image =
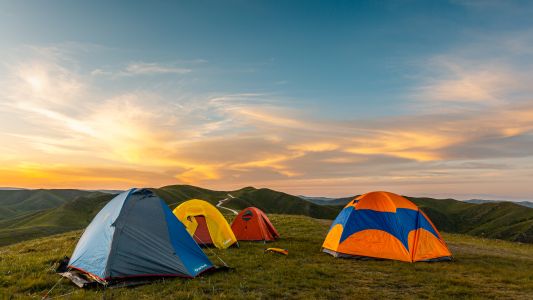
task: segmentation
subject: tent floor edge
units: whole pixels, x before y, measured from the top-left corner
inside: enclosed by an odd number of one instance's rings
[[[439,257],[423,260],[417,260],[412,262],[424,262],[428,263],[437,262],[450,262],[454,260],[453,257],[454,256],[442,256],[444,257]]]

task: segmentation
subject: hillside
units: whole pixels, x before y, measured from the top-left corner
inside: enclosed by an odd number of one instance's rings
[[[0,246],[16,242],[71,230],[84,228],[103,205],[114,196],[107,193],[72,190],[15,190],[13,191],[0,191],[1,210],[8,217],[0,217]],[[522,242],[533,243],[533,209],[524,207],[508,202],[500,202],[475,204],[449,199],[416,198],[408,197],[423,209],[441,231],[467,234]],[[191,198],[204,199],[215,205],[220,200],[228,198],[224,205],[237,210],[250,206],[255,206],[269,213],[304,215],[320,219],[333,219],[351,197],[341,198],[335,200],[315,199],[342,204],[337,206],[320,205],[296,196],[264,188],[259,189],[248,187],[233,191],[216,191],[188,185],[172,185],[152,190],[162,198],[172,208]]]
[[[500,200],[488,200],[476,199],[472,199],[470,200],[465,200],[464,202],[479,204],[487,203],[502,202],[508,202],[510,201]],[[533,202],[529,201],[515,201],[513,203],[527,207],[532,208],[533,208]]]
[[[4,245],[19,241],[68,231],[83,228],[89,223],[96,214],[114,195],[97,193],[97,194],[92,193],[85,196],[77,197],[54,208],[20,214],[15,217],[0,220],[0,245]]]
[[[95,192],[71,189],[54,189],[50,190],[40,189],[35,190],[0,190],[0,219],[10,218],[20,214],[58,207],[59,206],[77,197],[84,196],[88,196],[92,194],[100,194]]]
[[[512,202],[504,201],[500,202],[496,201],[473,203],[451,199],[440,199],[411,197],[405,196],[418,205],[430,218],[439,230],[447,232],[460,233],[527,243],[533,243],[533,208],[526,207]],[[336,199],[308,199],[308,197],[302,198],[321,205],[324,203],[335,203],[339,204],[336,208],[339,212],[344,205],[350,201],[353,197],[340,198]]]
[[[234,198],[230,199],[226,204],[227,207],[233,208],[239,210],[250,206],[254,206],[259,208],[267,213],[274,213],[298,215],[306,215],[314,218],[327,219],[334,219],[338,213],[338,209],[330,207],[317,205],[301,199],[298,197],[284,193],[264,188],[260,189],[250,188],[245,188],[230,193]]]
[[[407,197],[419,206],[430,218],[439,229],[443,231],[469,234],[479,236],[529,243],[533,243],[533,209],[529,208],[510,202],[495,202],[478,204],[468,203],[451,199],[443,199],[421,198]]]
[[[20,211],[8,218],[0,218],[0,245],[5,245],[33,238],[84,228],[94,216],[114,195],[105,193],[80,191],[77,193],[73,190],[69,192],[73,199],[68,200],[65,194],[58,193],[54,190],[34,190],[34,194],[26,192],[31,201],[22,198],[18,199],[25,203],[38,203],[41,196],[42,202],[51,207],[53,202],[56,206],[48,209]],[[152,190],[162,198],[172,209],[180,203],[192,198],[204,199],[214,204],[231,194],[234,198],[225,205],[239,210],[249,206],[256,206],[267,212],[277,213],[306,215],[318,218],[334,218],[338,212],[335,208],[323,207],[304,201],[297,197],[268,189],[257,189],[249,187],[234,191],[215,191],[187,185],[174,185]],[[54,202],[50,200],[56,194],[65,195],[60,202]],[[6,199],[15,203],[14,196]]]
[[[215,205],[221,200],[229,198],[224,206],[238,210],[251,206],[257,207],[268,213],[273,213],[303,215],[311,216],[315,218],[334,219],[338,212],[337,208],[325,207],[321,206],[303,200],[298,197],[274,190],[264,188],[258,189],[251,187],[246,187],[238,190],[230,191],[215,191],[187,185],[174,185],[152,190],[168,203],[172,209],[182,202],[192,198],[196,198],[205,200]]]
[[[271,220],[281,234],[281,240],[267,244],[241,241],[241,247],[224,250],[212,249],[234,269],[230,271],[208,274],[192,280],[182,279],[158,280],[151,284],[137,287],[100,290],[81,290],[63,278],[48,296],[53,297],[68,294],[67,299],[142,299],[223,298],[242,299],[259,298],[270,299],[275,298],[328,299],[351,298],[392,298],[396,299],[431,298],[435,299],[470,298],[525,299],[533,295],[533,245],[519,244],[496,240],[490,240],[455,234],[443,234],[454,256],[454,262],[412,264],[394,261],[366,261],[347,259],[337,259],[319,251],[329,226],[329,222],[298,216],[270,215]],[[0,248],[0,298],[41,298],[61,278],[53,272],[53,263],[66,255],[70,255],[81,232],[77,231]],[[262,253],[265,247],[281,247],[289,250],[289,256]],[[205,250],[213,262],[219,263],[209,250]]]
[[[349,201],[354,199],[354,198],[358,196],[354,196],[339,198],[315,197],[301,196],[300,196],[299,197],[305,200],[319,205],[334,206],[342,206],[346,205]]]

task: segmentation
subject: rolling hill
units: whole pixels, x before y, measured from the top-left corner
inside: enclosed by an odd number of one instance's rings
[[[335,208],[319,206],[319,205],[305,201],[295,196],[265,188],[257,189],[253,187],[246,187],[238,190],[230,191],[215,191],[188,185],[174,185],[152,190],[159,196],[172,208],[189,199],[196,198],[205,200],[215,205],[221,200],[228,198],[224,206],[238,210],[251,206],[257,207],[268,213],[274,213],[300,215],[306,215],[314,218],[333,219],[339,211]]]
[[[468,200],[463,201],[465,202],[477,204],[489,203],[500,202],[508,202],[510,201],[500,200],[489,200],[475,199],[472,199]],[[532,208],[533,208],[533,202],[529,201],[514,201],[513,203],[527,207]]]
[[[29,189],[23,192],[31,201],[27,200],[20,195],[6,197],[5,203],[11,203],[16,204],[16,198],[26,205],[18,205],[26,209],[19,208],[16,213],[8,217],[0,218],[0,245],[5,245],[20,241],[67,231],[84,228],[94,216],[114,195],[106,193],[81,191],[69,190],[68,194],[57,190],[34,190],[33,195]],[[250,206],[256,206],[270,213],[277,213],[306,215],[317,218],[333,219],[338,211],[334,208],[320,206],[303,200],[297,197],[268,189],[257,189],[249,187],[234,191],[215,191],[187,185],[174,185],[152,190],[159,196],[173,209],[180,203],[192,198],[197,198],[206,200],[213,204],[232,195],[231,201],[226,202],[226,206],[237,209],[241,209]],[[37,210],[33,209],[35,203],[41,203],[45,207],[52,207],[45,209]],[[71,200],[67,200],[67,195],[73,196]],[[61,195],[66,197],[62,198],[55,195]]]
[[[19,190],[15,191],[0,191],[1,214],[0,215],[0,246],[20,241],[76,229],[84,228],[104,204],[114,196],[108,193],[72,190]],[[424,210],[441,231],[458,233],[530,243],[533,243],[533,209],[506,202],[495,202],[478,204],[468,203],[451,199],[440,199],[407,197]],[[152,190],[162,198],[172,209],[182,202],[192,198],[203,199],[215,204],[224,199],[228,199],[224,206],[238,210],[254,205],[268,213],[304,215],[319,219],[334,219],[343,206],[354,197],[327,200],[323,198],[310,200],[265,188],[258,189],[250,187],[232,191],[216,191],[188,185],[172,185]],[[341,205],[318,205],[324,202]]]
[[[477,236],[529,243],[533,243],[533,209],[521,204],[507,201],[482,201],[473,203],[466,201],[460,201],[452,199],[439,199],[414,197],[404,196],[416,204],[427,214],[438,229],[447,232],[462,233]],[[332,204],[336,204],[339,211],[352,199],[357,196],[352,197],[338,198],[303,197],[303,199],[321,205]]]
[[[9,218],[20,214],[58,207],[59,206],[79,196],[88,196],[92,194],[98,194],[95,192],[71,189],[56,189],[50,190],[44,189],[30,190],[20,189],[18,190],[0,190],[0,219]]]
[[[533,243],[533,209],[510,202],[495,202],[476,204],[450,199],[439,199],[407,197],[419,206],[430,218],[441,231],[463,233],[473,235],[529,243]]]
[[[10,218],[0,219],[0,246],[20,241],[34,238],[73,230],[83,228],[89,223],[96,214],[114,195],[101,193],[91,193],[84,196],[78,196],[53,208],[22,213]]]
[[[160,279],[151,284],[129,288],[99,289],[80,289],[65,279],[58,282],[60,277],[54,273],[54,264],[65,255],[71,255],[81,231],[77,231],[24,242],[0,248],[0,299],[41,298],[54,286],[48,297],[54,298],[66,295],[62,299],[276,299],[296,298],[301,299],[470,299],[530,299],[533,292],[533,245],[486,239],[457,234],[443,234],[454,257],[454,261],[450,262],[412,264],[396,261],[337,259],[319,250],[331,222],[300,216],[274,215],[269,216],[282,238],[269,244],[250,242],[240,242],[240,248],[230,248],[225,250],[211,249],[204,251],[214,263],[219,263],[213,253],[221,257],[232,269],[225,272],[216,272],[193,279]],[[289,249],[289,256],[264,253],[265,247],[277,247]]]
[[[318,197],[298,196],[301,198],[305,200],[319,205],[334,206],[342,206],[346,205],[349,201],[354,199],[354,198],[358,196],[355,196],[348,197],[338,198]]]

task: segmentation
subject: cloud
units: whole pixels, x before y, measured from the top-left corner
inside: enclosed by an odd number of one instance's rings
[[[124,72],[125,74],[138,75],[144,75],[165,74],[185,74],[190,72],[193,70],[186,68],[182,68],[171,66],[167,66],[155,63],[136,62],[138,63],[132,63],[127,66]]]
[[[128,64],[123,68],[119,70],[114,70],[98,68],[94,69],[89,73],[93,76],[106,76],[114,78],[138,76],[169,75],[182,75],[190,73],[194,70],[190,69],[192,68],[180,67],[175,64],[165,64],[153,62],[148,63],[146,62],[133,62]],[[195,64],[208,62],[204,60],[192,60],[194,61],[182,62],[182,64]]]
[[[266,186],[300,194],[342,195],[375,189],[393,189],[400,193],[423,193],[435,188],[465,192],[469,185],[493,191],[511,191],[523,182],[524,175],[533,170],[533,106],[520,91],[528,91],[527,74],[507,63],[483,64],[480,60],[465,64],[455,55],[435,57],[433,70],[413,90],[423,91],[417,103],[475,103],[467,109],[453,110],[414,110],[410,115],[366,118],[342,121],[309,114],[304,107],[289,103],[284,98],[267,93],[199,94],[187,93],[180,89],[172,90],[142,89],[120,82],[126,77],[116,77],[118,88],[102,92],[93,80],[94,71],[85,73],[77,67],[74,59],[57,56],[29,56],[11,63],[0,83],[0,152],[0,179],[3,185],[43,187],[125,188],[131,186],[158,186],[175,183],[195,184],[226,190],[247,185]],[[152,72],[169,75],[175,74],[164,66],[144,65],[129,69],[134,73]],[[519,188],[522,193],[530,192],[529,186]],[[161,76],[161,81],[172,81],[172,77]]]
[[[436,109],[462,111],[476,109],[489,106],[495,107],[507,104],[520,103],[531,101],[532,86],[533,76],[529,70],[533,67],[532,58],[533,39],[531,39],[531,31],[524,31],[511,34],[495,34],[488,36],[482,32],[472,35],[472,42],[457,48],[449,52],[432,56],[424,60],[420,67],[420,72],[415,78],[418,82],[413,89],[410,96],[415,100],[412,104],[413,109],[434,111]]]

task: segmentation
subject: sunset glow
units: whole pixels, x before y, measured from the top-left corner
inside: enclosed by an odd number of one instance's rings
[[[218,10],[219,17],[194,4],[187,16],[165,14],[165,7],[153,6],[160,14],[157,20],[146,12],[141,28],[135,15],[127,12],[117,20],[104,19],[107,29],[89,20],[84,10],[110,10],[102,3],[89,7],[51,5],[29,12],[25,3],[16,1],[0,9],[0,53],[3,58],[0,69],[0,187],[110,189],[177,184],[191,184],[213,189],[230,190],[246,186],[267,187],[301,195],[346,196],[382,188],[400,194],[427,195],[439,197],[533,199],[533,91],[531,70],[533,59],[532,21],[526,13],[510,4],[483,7],[464,1],[451,1],[440,9],[460,17],[428,17],[435,8],[427,2],[420,11],[380,5],[362,8],[378,18],[356,17],[357,7],[337,7],[331,17],[323,16],[319,7],[309,7],[309,13],[299,21],[289,17],[301,10],[286,3],[282,13],[268,2],[230,5]],[[125,26],[138,31],[142,43],[108,28]],[[488,27],[460,18],[466,12],[475,19],[488,20],[497,11],[499,16]],[[499,25],[505,17],[523,20],[512,30]],[[50,20],[46,30],[40,28],[42,19]],[[462,21],[461,30],[451,25]],[[162,32],[153,26],[167,26]],[[408,28],[422,28],[414,34]],[[383,35],[378,43],[372,36]]]

